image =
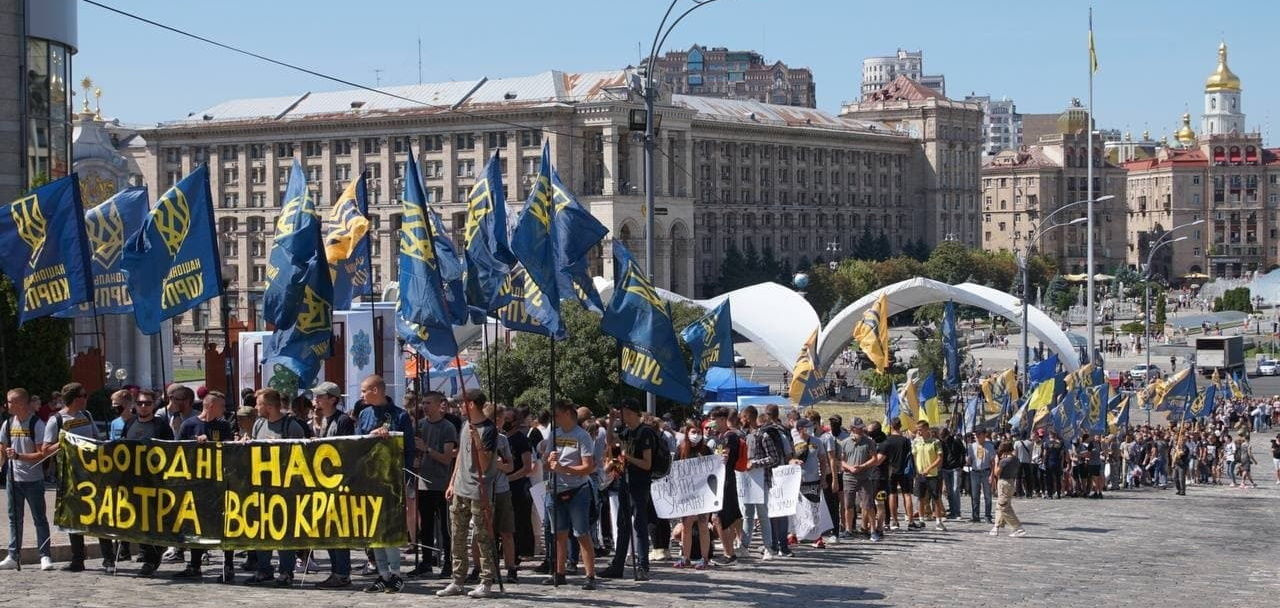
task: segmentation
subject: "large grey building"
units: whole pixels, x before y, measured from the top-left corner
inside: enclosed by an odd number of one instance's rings
[[[384,90],[422,104],[361,90],[227,101],[138,133],[122,147],[139,165],[139,178],[159,193],[204,161],[210,164],[223,258],[235,268],[230,292],[238,318],[254,323],[266,281],[266,258],[290,163],[301,160],[319,204],[326,207],[363,168],[370,176],[375,286],[380,289],[396,278],[396,235],[405,162],[411,149],[418,154],[428,195],[458,241],[464,221],[466,195],[493,150],[501,151],[510,215],[518,215],[539,165],[543,138],[548,139],[559,175],[615,236],[641,252],[645,228],[642,140],[634,129],[644,101],[629,86],[631,71],[588,73],[545,72],[523,77],[389,87]],[[656,284],[691,297],[714,295],[722,258],[730,249],[768,251],[794,266],[826,256],[832,242],[849,252],[866,227],[885,233],[894,249],[918,240],[932,194],[925,176],[939,173],[928,165],[941,157],[923,152],[936,141],[859,116],[837,117],[815,109],[667,93],[659,98],[656,176]],[[218,301],[183,318],[180,330],[198,329],[217,317]],[[611,276],[609,245],[592,254],[592,273]],[[973,137],[966,145],[978,146],[979,112],[973,111],[972,133],[948,131],[946,138]],[[960,174],[960,158],[946,157],[946,171]]]
[[[945,96],[946,92],[945,76],[940,74],[931,75],[925,74],[923,66],[923,52],[898,49],[894,55],[886,56],[870,57],[863,59],[860,96],[865,97],[873,94],[887,86],[899,76],[904,76]]]
[[[1022,144],[1022,116],[1017,111],[1015,102],[1007,98],[993,99],[988,95],[979,96],[971,93],[963,101],[979,104],[983,111],[984,154],[990,156],[1007,149],[1017,150]]]

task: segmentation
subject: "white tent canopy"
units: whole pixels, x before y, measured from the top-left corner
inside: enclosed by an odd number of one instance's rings
[[[825,369],[852,340],[852,331],[865,312],[873,306],[881,295],[887,295],[889,315],[929,304],[951,300],[958,303],[982,308],[1021,324],[1022,307],[1019,299],[1006,293],[984,286],[968,283],[953,286],[926,278],[914,278],[873,291],[839,312],[823,330],[819,340],[819,359]],[[1067,336],[1056,323],[1038,308],[1032,306],[1027,310],[1029,331],[1056,352],[1064,366],[1071,372],[1079,368],[1078,357]]]

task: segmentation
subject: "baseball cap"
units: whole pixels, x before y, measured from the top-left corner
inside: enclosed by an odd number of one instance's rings
[[[342,394],[341,388],[335,383],[328,381],[324,381],[319,383],[311,389],[313,396],[326,395],[340,398]]]
[[[812,424],[810,420],[803,417],[796,420],[795,427],[799,429],[802,428],[811,428]]]
[[[861,417],[854,417],[851,421],[850,428],[865,428],[865,423]]]
[[[256,411],[254,407],[250,406],[241,406],[236,413],[237,417],[251,417],[255,415]]]
[[[638,413],[644,413],[644,407],[635,399],[628,398],[621,401],[621,409],[629,410]]]

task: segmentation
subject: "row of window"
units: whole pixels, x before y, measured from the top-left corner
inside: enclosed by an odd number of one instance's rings
[[[708,140],[699,140],[694,142],[695,154],[704,159],[709,159],[714,151],[718,153],[721,160],[732,161],[736,158],[742,161],[760,160],[765,161],[776,159],[784,164],[794,160],[800,163],[812,163],[817,166],[836,165],[861,165],[868,168],[875,166],[901,168],[904,163],[905,154],[883,153],[866,151],[758,144]]]
[[[863,174],[860,181],[858,172],[843,173],[834,170],[829,173],[815,169],[811,174],[804,169],[796,169],[793,174],[788,168],[779,168],[776,172],[778,184],[791,184],[793,179],[797,185],[807,186],[811,175],[814,186],[821,188],[828,184],[828,178],[831,186],[839,186],[843,183],[850,187],[872,187],[876,185],[875,174],[868,172]],[[775,173],[768,167],[762,167],[755,171],[749,166],[738,167],[737,175],[738,181],[747,184],[754,183],[753,175],[758,177],[759,186],[770,186]],[[720,182],[729,182],[733,180],[734,174],[733,167],[728,165],[719,165]],[[711,164],[702,164],[699,168],[700,180],[711,180],[712,168]],[[888,173],[879,173],[879,186],[887,188],[890,184],[890,177]],[[892,181],[895,188],[902,188],[903,181],[901,173],[894,173]]]
[[[777,190],[776,195],[776,204],[789,205],[824,204],[837,205],[843,202],[850,206],[873,206],[877,200],[881,207],[889,205],[891,200],[894,205],[902,205],[902,194],[879,194],[877,199],[870,194],[846,193],[848,194],[810,192],[802,190],[793,192],[788,190]],[[696,202],[706,204],[754,204],[769,205],[775,203],[775,192],[771,190],[742,190],[722,189],[717,192],[708,183],[703,183],[700,188],[701,196]]]
[[[243,148],[249,160],[265,159],[273,145],[276,158],[290,158],[300,149],[302,157],[313,158],[323,156],[325,140],[308,140],[299,143],[291,142],[240,144],[229,144],[218,147],[219,158],[226,162],[237,160]],[[495,131],[481,134],[472,133],[442,134],[418,136],[418,144],[421,152],[439,152],[444,150],[446,138],[450,138],[453,148],[457,150],[474,150],[478,141],[485,141],[488,148],[503,148],[507,146],[509,133],[505,131]],[[367,137],[356,139],[336,139],[327,141],[333,156],[349,156],[353,149],[359,149],[363,155],[381,154],[383,147],[383,137]],[[521,148],[535,148],[542,145],[542,131],[522,130],[517,132]],[[386,137],[393,154],[407,154],[414,140],[413,136]],[[161,155],[166,163],[177,164],[182,161],[183,147],[170,146],[163,148]],[[190,146],[191,161],[197,164],[209,160],[209,146]]]

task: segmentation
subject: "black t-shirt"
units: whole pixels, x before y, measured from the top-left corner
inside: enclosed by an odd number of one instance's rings
[[[1280,442],[1272,439],[1271,445],[1273,457],[1275,459],[1280,460]]]
[[[1010,481],[1018,480],[1020,469],[1020,463],[1016,456],[1011,455],[1000,459],[999,464],[999,479]]]
[[[179,432],[178,440],[193,440],[202,435],[206,437],[208,441],[215,442],[232,441],[234,436],[231,426],[226,420],[221,418],[210,421],[201,420],[197,417],[192,417],[183,422]]]
[[[665,443],[661,445],[656,432],[651,427],[642,424],[636,429],[624,428],[620,435],[627,450],[627,454],[634,458],[641,459],[645,450],[650,450],[650,458],[651,464],[656,461],[656,453],[658,449],[667,449]],[[627,467],[628,480],[630,484],[648,483],[652,480],[651,470],[644,470],[632,463],[628,462]]]
[[[545,438],[540,428],[534,426],[529,432],[527,437],[529,446],[536,451]],[[538,458],[542,456],[541,454],[537,454]]]
[[[868,434],[878,445],[883,443],[887,436],[882,430],[876,430],[874,431],[869,431]]]
[[[959,469],[964,466],[965,456],[965,446],[962,440],[957,436],[953,436],[942,442],[943,460],[942,469]]]
[[[513,459],[512,465],[515,472],[521,469],[525,466],[525,455],[531,451],[531,446],[528,437],[522,433],[518,432],[512,432],[508,437],[508,443]],[[520,489],[530,484],[530,478],[526,477],[510,482],[512,489]]]
[[[450,413],[446,413],[442,416],[451,423],[455,427],[455,431],[459,433],[461,432],[462,423],[462,419],[458,415]]]
[[[877,451],[881,451],[879,446],[883,445],[884,449],[881,453],[885,453],[885,460],[888,465],[888,471],[892,474],[899,474],[904,471],[911,454],[911,444],[906,438],[900,435],[889,435],[882,443],[878,443]]]
[[[174,436],[168,422],[154,416],[151,420],[145,421],[135,418],[126,425],[123,435],[123,439],[136,440],[173,440]]]

